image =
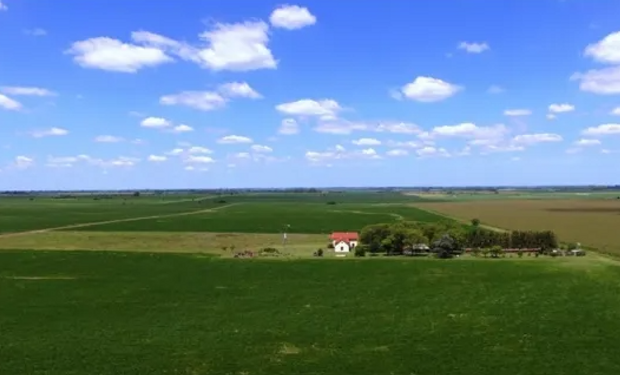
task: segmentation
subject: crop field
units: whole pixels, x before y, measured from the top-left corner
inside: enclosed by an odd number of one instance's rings
[[[506,229],[529,230],[553,230],[563,242],[579,242],[586,246],[595,248],[599,251],[617,255],[620,255],[620,222],[620,200],[611,200],[572,199],[568,200],[495,200],[468,202],[422,203],[415,205],[421,208],[464,220],[478,218],[485,224]]]
[[[28,198],[0,197],[0,233],[6,233],[26,231],[80,224],[141,217],[174,214],[203,210],[220,206],[216,200],[203,197],[181,197],[163,198],[151,196],[152,197],[102,199],[97,201],[91,197],[81,197],[77,199],[56,199],[48,197],[37,197],[32,200]]]
[[[490,375],[535,374],[607,375],[620,373],[616,334],[620,328],[620,266],[594,257],[527,260],[427,260],[411,261],[392,259],[263,261],[220,259],[199,255],[92,252],[51,252],[22,250],[0,252],[0,374],[90,375],[157,374],[246,374],[250,375],[307,374],[337,375],[418,374]]]
[[[440,193],[426,193],[410,192],[405,195],[418,198],[418,200],[428,202],[449,202],[499,200],[568,200],[572,199],[579,200],[592,200],[617,199],[620,195],[620,191],[587,191],[583,192],[567,191],[556,191],[552,192],[548,191],[528,190],[505,190],[497,193],[476,191],[474,192],[461,191],[454,194]]]
[[[266,202],[237,201],[230,198],[231,206],[214,212],[207,212],[203,214],[188,215],[127,222],[112,223],[81,228],[81,230],[96,231],[162,231],[171,232],[175,231],[200,232],[281,233],[286,227],[289,232],[298,233],[330,233],[334,231],[358,231],[368,224],[406,220],[432,222],[443,218],[414,207],[407,207],[400,205],[383,205],[355,203],[348,203],[333,205],[322,203]]]

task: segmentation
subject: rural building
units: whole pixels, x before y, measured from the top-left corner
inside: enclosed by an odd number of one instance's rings
[[[332,244],[336,253],[348,253],[358,245],[359,238],[359,234],[356,232],[335,232],[331,234],[330,239],[332,240]]]

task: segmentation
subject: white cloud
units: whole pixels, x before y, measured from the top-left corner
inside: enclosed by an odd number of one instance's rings
[[[417,125],[409,123],[399,122],[395,122],[393,123],[381,123],[374,128],[374,131],[379,132],[384,132],[400,134],[417,134],[421,132],[421,129]]]
[[[601,143],[601,141],[597,139],[581,139],[577,141],[576,140],[575,145],[580,146],[591,146],[600,145]]]
[[[603,124],[595,127],[590,127],[584,130],[582,134],[586,136],[596,136],[609,135],[620,134],[620,123],[617,124],[611,123],[607,124]]]
[[[108,143],[113,143],[122,142],[124,139],[120,137],[109,135],[100,135],[95,138],[95,142]]]
[[[207,148],[199,146],[193,146],[189,148],[188,147],[187,152],[190,154],[211,154],[214,152],[213,151]],[[183,149],[175,149],[171,152],[175,153],[182,153]]]
[[[306,152],[305,157],[310,163],[315,164],[326,165],[324,164],[335,160],[354,159],[381,159],[381,157],[374,149],[370,148],[352,151],[346,151],[346,149],[340,145],[338,145],[333,149],[321,152],[315,151],[310,151]]]
[[[82,159],[75,157],[71,156],[67,157],[58,157],[48,156],[46,165],[47,167],[56,168],[68,168],[73,167],[74,163],[81,161]]]
[[[548,110],[552,113],[562,113],[574,111],[575,109],[574,105],[563,103],[561,104],[553,104],[549,105]]]
[[[389,150],[386,154],[386,155],[391,156],[406,156],[409,154],[407,150],[401,149],[392,149],[394,150]]]
[[[487,89],[487,93],[492,94],[499,94],[505,92],[505,90],[501,87],[497,85],[492,85]]]
[[[320,133],[343,135],[349,134],[354,131],[359,130],[368,130],[368,125],[363,123],[358,123],[352,122],[345,120],[333,120],[319,123],[313,130]]]
[[[6,96],[7,95],[0,94],[0,107],[5,109],[8,110],[18,110],[22,108],[22,104],[19,102]]]
[[[549,133],[540,133],[536,134],[526,134],[518,135],[513,138],[513,143],[528,145],[545,142],[559,142],[563,140],[562,136],[557,134]]]
[[[163,105],[180,105],[204,111],[210,111],[224,107],[226,103],[226,99],[216,92],[206,91],[184,91],[177,94],[161,96],[159,103]]]
[[[229,144],[248,143],[252,143],[253,141],[251,138],[243,136],[233,135],[228,135],[230,136],[225,136],[219,139],[217,142],[221,144]]]
[[[251,148],[254,152],[263,153],[269,153],[273,151],[274,150],[270,147],[262,145],[254,144],[256,145],[252,145]]]
[[[171,155],[176,156],[183,154],[185,150],[182,148],[176,148],[170,151],[166,152],[167,155]]]
[[[527,116],[532,114],[532,111],[528,109],[509,109],[504,111],[504,115],[506,116],[510,116],[514,117],[519,116]]]
[[[552,113],[548,113],[546,116],[547,119],[549,120],[553,120],[557,118],[557,116],[556,115]]]
[[[287,118],[282,120],[278,133],[284,135],[291,135],[298,134],[299,132],[299,126],[296,120],[291,118]]]
[[[416,154],[421,157],[430,157],[434,156],[443,157],[449,157],[450,155],[448,151],[444,148],[436,148],[431,146],[427,146],[416,150]]]
[[[142,127],[151,128],[165,128],[171,126],[172,124],[170,121],[164,118],[158,117],[149,117],[144,119],[143,119],[140,124]]]
[[[499,124],[492,126],[485,127],[470,123],[460,123],[462,124],[435,127],[427,134],[422,133],[424,136],[420,138],[449,137],[459,137],[477,140],[490,140],[494,141],[502,139],[509,131],[503,124]]]
[[[33,137],[38,138],[52,136],[63,136],[69,134],[68,130],[62,128],[52,127],[52,128],[44,130],[33,131],[31,134]]]
[[[360,139],[352,141],[353,144],[360,146],[372,146],[381,145],[381,141],[378,140],[373,138],[360,138]]]
[[[412,82],[407,84],[401,88],[401,91],[404,96],[409,99],[421,102],[434,102],[444,100],[454,95],[463,89],[461,86],[449,83],[440,79],[423,76],[419,76]]]
[[[336,100],[328,99],[315,100],[309,99],[303,99],[297,101],[280,104],[276,106],[276,110],[284,114],[298,116],[328,116],[335,117],[342,108]]]
[[[75,42],[71,46],[65,53],[73,56],[74,62],[85,68],[99,69],[109,71],[127,73],[134,73],[143,68],[156,66],[174,61],[173,59],[160,49],[154,47],[140,46],[132,44],[124,43],[118,40],[106,37],[97,37]]]
[[[291,30],[299,29],[316,23],[316,18],[307,8],[294,5],[283,5],[273,11],[270,16],[270,22],[273,27]]]
[[[34,159],[26,156],[20,156],[22,155],[15,157],[13,164],[16,168],[24,169],[30,167],[34,165]]]
[[[192,127],[185,124],[181,124],[176,126],[172,129],[173,132],[178,133],[191,132],[195,130]]]
[[[269,41],[269,27],[264,21],[230,24],[216,23],[212,30],[202,33],[199,37],[208,43],[208,47],[199,52],[198,56],[202,65],[213,70],[247,71],[261,69],[276,69],[278,64],[267,45]]]
[[[26,35],[38,37],[47,35],[47,31],[45,29],[39,28],[35,28],[31,29],[27,29],[23,31]]]
[[[610,113],[612,115],[620,116],[620,107],[617,107],[613,109]]]
[[[598,62],[613,64],[620,64],[620,31],[618,31],[608,35],[600,41],[589,45],[585,48],[584,55],[593,59]]]
[[[580,90],[601,95],[611,95],[620,93],[620,64],[619,66],[590,70],[585,73],[575,73],[570,78],[571,80],[580,82]]]
[[[224,95],[228,97],[239,97],[243,98],[258,99],[263,96],[253,89],[248,83],[244,82],[229,82],[231,83],[226,83],[219,86],[219,91]]]
[[[214,163],[215,161],[214,159],[208,156],[199,156],[189,155],[184,161],[185,163],[198,164],[203,164]]]
[[[8,7],[0,0],[0,11],[4,11],[8,10]]]
[[[469,53],[473,53],[478,54],[490,49],[489,45],[485,42],[479,43],[474,43],[462,42],[458,45],[458,49],[460,49],[464,50]]]
[[[389,141],[387,144],[388,147],[399,148],[420,148],[426,145],[423,144],[418,142],[412,141]]]
[[[8,86],[0,87],[0,91],[4,93],[9,95],[20,96],[38,96],[42,97],[49,96],[55,96],[55,93],[47,89],[35,87],[30,87]]]
[[[151,155],[148,157],[148,161],[153,162],[163,162],[167,160],[167,157],[165,156]]]

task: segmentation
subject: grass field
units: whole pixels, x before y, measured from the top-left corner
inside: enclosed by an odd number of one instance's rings
[[[527,260],[428,260],[410,261],[393,259],[276,261],[222,260],[196,255],[81,252],[0,251],[0,374],[92,375],[155,374],[245,374],[249,375],[308,374],[338,375],[417,374],[490,375],[535,374],[606,375],[620,373],[616,346],[620,320],[620,268],[614,263],[592,257]]]
[[[325,235],[288,233],[286,246],[282,246],[282,234],[224,233],[159,232],[121,232],[55,231],[18,236],[0,237],[0,249],[72,250],[129,251],[143,252],[206,253],[219,255],[225,257],[233,256],[235,252],[246,250],[255,251],[268,247],[278,248],[283,255],[299,257],[309,257],[319,248],[327,249],[329,237]]]
[[[83,197],[79,199],[55,199],[48,197],[38,197],[33,200],[26,198],[0,197],[0,233],[8,233],[43,229],[85,223],[106,221],[149,216],[175,214],[207,209],[221,206],[216,200],[202,197],[179,197],[164,199],[152,195],[151,197],[129,198],[122,198],[95,200],[90,197]]]
[[[416,205],[424,209],[429,209],[449,216],[466,220],[478,218],[485,224],[506,229],[529,230],[553,230],[563,242],[579,242],[585,245],[610,254],[620,255],[620,232],[616,228],[620,227],[620,200],[599,200],[583,199],[555,200],[496,200],[464,202],[438,203],[421,203]]]

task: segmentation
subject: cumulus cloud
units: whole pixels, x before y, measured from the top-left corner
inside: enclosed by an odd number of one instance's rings
[[[282,5],[273,11],[270,16],[270,22],[273,27],[291,30],[299,29],[316,23],[316,18],[307,8],[294,5]]]
[[[166,128],[172,125],[172,122],[164,118],[158,117],[148,117],[144,119],[143,119],[140,124],[142,127],[151,128]]]
[[[528,109],[509,109],[504,111],[504,115],[507,116],[515,117],[520,116],[526,116],[531,115],[532,111]]]
[[[172,132],[177,133],[182,133],[191,132],[195,130],[190,126],[185,124],[181,124],[176,126],[175,125],[172,129]]]
[[[224,107],[226,103],[226,99],[216,92],[206,91],[184,91],[177,94],[167,95],[160,97],[160,104],[168,106],[176,105],[189,107],[203,111],[210,111]]]
[[[219,86],[219,91],[224,95],[228,97],[239,97],[244,98],[257,99],[262,98],[262,95],[252,88],[248,83],[244,82],[229,82],[231,83],[226,83]]]
[[[490,49],[489,45],[485,42],[479,43],[474,43],[462,42],[458,44],[458,49],[464,50],[469,53],[471,53],[478,54]]]
[[[291,135],[298,134],[299,132],[299,126],[296,120],[292,118],[287,118],[282,120],[280,127],[278,130],[278,133],[284,135]]]
[[[318,100],[308,99],[302,99],[297,101],[280,104],[276,106],[276,110],[283,114],[297,116],[309,116],[334,117],[343,109],[338,102],[332,99],[322,99]]]
[[[585,48],[584,53],[585,56],[590,57],[596,61],[601,63],[614,64],[620,64],[620,31],[616,31],[608,35],[598,42],[590,44]]]
[[[69,134],[69,131],[65,129],[56,127],[53,127],[48,129],[42,130],[37,130],[32,132],[31,135],[36,138],[39,138],[53,136],[63,136]]]
[[[561,104],[550,104],[548,108],[549,112],[554,113],[562,113],[574,111],[575,109],[574,105],[563,103]]]
[[[252,145],[251,148],[254,152],[263,153],[270,153],[274,150],[272,148],[268,146],[255,144],[256,145]]]
[[[72,56],[75,63],[83,67],[125,73],[135,73],[141,69],[173,62],[177,59],[194,63],[204,68],[216,71],[247,71],[261,69],[276,69],[277,62],[268,46],[269,42],[269,25],[262,21],[249,21],[238,23],[212,23],[208,29],[197,36],[200,42],[194,45],[144,30],[131,33],[131,43],[107,37],[96,37],[74,42],[64,53]]]
[[[373,138],[360,138],[360,139],[352,141],[353,144],[360,146],[372,146],[381,145],[381,141],[378,140]]]
[[[22,108],[22,104],[19,102],[3,94],[0,94],[0,108],[2,108],[8,110],[19,110]]]
[[[11,86],[4,86],[0,87],[0,91],[6,94],[16,96],[40,96],[38,97],[55,96],[56,93],[47,89],[43,88],[35,87]]]
[[[598,136],[611,135],[620,134],[620,123],[609,123],[605,124],[602,124],[598,126],[586,128],[582,133],[585,136]]]
[[[243,136],[235,135],[229,135],[221,138],[217,141],[218,143],[223,144],[231,144],[248,143],[252,143],[253,141],[251,138]]]
[[[150,155],[147,160],[151,162],[163,162],[167,160],[167,157],[165,156],[154,155]]]
[[[122,142],[124,139],[121,137],[114,136],[110,135],[100,135],[95,138],[95,142],[106,143],[115,143]]]
[[[401,92],[404,97],[414,101],[425,102],[435,102],[444,100],[454,95],[463,89],[461,86],[450,83],[440,79],[426,76],[418,76],[414,81],[405,85],[401,88]]]
[[[592,146],[601,145],[601,141],[597,139],[581,139],[577,141],[576,140],[575,145],[580,146]]]
[[[513,138],[513,141],[518,144],[532,145],[533,144],[545,142],[559,142],[563,140],[562,136],[558,134],[548,133],[539,133],[535,134],[526,134],[518,135]]]

